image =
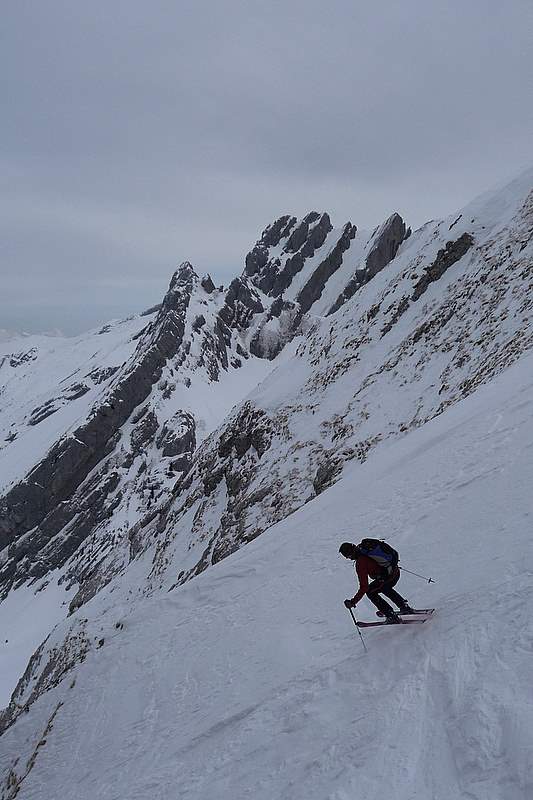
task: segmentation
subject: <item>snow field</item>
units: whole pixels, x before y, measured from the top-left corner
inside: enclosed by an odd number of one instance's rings
[[[8,705],[11,694],[24,672],[31,655],[57,623],[64,619],[68,610],[68,603],[75,592],[73,588],[66,592],[64,586],[59,587],[56,574],[49,582],[42,580],[37,585],[37,589],[42,586],[47,586],[36,593],[36,587],[24,585],[13,591],[0,605],[0,709]]]
[[[2,348],[7,353],[30,353],[31,357],[14,368],[10,366],[8,357],[2,359],[0,351],[0,490],[4,491],[31,470],[60,437],[79,425],[87,416],[95,402],[106,393],[111,377],[96,385],[89,375],[94,368],[120,367],[134,352],[137,344],[134,338],[150,321],[151,316],[137,316],[124,320],[116,321],[77,337],[30,336],[9,342]],[[56,411],[37,425],[27,425],[32,411],[45,402],[55,400]],[[61,400],[61,396],[70,386],[82,382],[89,386],[89,392],[71,401]],[[17,438],[10,442],[6,437],[15,434]]]
[[[9,766],[19,755],[18,775],[36,746],[35,725],[38,718],[41,734],[58,703],[63,702],[16,799],[73,798],[80,800],[192,800],[236,798],[310,800],[460,800],[525,800],[533,795],[532,605],[533,357],[525,357],[492,383],[401,440],[384,444],[365,464],[348,466],[341,481],[264,535],[182,587],[137,604],[118,583],[112,595],[105,591],[77,613],[89,618],[92,633],[106,639],[59,687],[48,692],[2,738],[2,762]],[[399,550],[405,567],[431,575],[437,582],[430,586],[405,573],[398,588],[414,605],[436,605],[436,617],[423,625],[364,632],[369,652],[365,654],[342,600],[355,592],[352,568],[337,552],[340,541],[383,534]],[[356,612],[370,620],[374,609],[365,599]]]

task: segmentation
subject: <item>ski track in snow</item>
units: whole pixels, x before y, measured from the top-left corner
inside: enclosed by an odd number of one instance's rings
[[[110,633],[76,671],[76,686],[70,690],[68,675],[59,688],[47,692],[2,738],[2,757],[10,762],[35,745],[35,718],[43,731],[59,700],[64,700],[34,764],[22,784],[16,800],[66,799],[87,800],[193,800],[235,798],[310,800],[524,800],[533,796],[533,620],[532,609],[533,358],[525,357],[492,383],[405,438],[386,445],[363,465],[351,465],[337,484],[252,543],[172,593],[128,605],[127,587],[117,589],[112,604],[104,592],[79,612]],[[398,589],[415,605],[436,605],[436,615],[422,626],[364,631],[367,655],[341,602],[355,590],[352,569],[336,552],[340,541],[382,533],[398,548],[407,568],[428,573],[438,581],[430,586],[404,573]],[[114,630],[120,591],[124,592],[124,631]],[[372,606],[364,600],[356,613],[371,620]]]

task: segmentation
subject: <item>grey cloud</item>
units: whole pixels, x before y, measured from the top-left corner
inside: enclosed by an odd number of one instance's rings
[[[4,184],[1,265],[4,289],[0,303],[0,327],[16,326],[63,327],[70,331],[104,320],[111,306],[124,315],[158,300],[176,263],[187,258],[222,282],[239,269],[245,252],[271,218],[288,211],[301,214],[312,208],[328,209],[338,224],[348,219],[363,227],[372,227],[397,208],[414,225],[458,207],[479,191],[525,167],[531,158],[531,133],[529,45],[532,17],[530,2],[382,2],[294,0],[286,2],[141,2],[137,0],[86,4],[55,0],[43,4],[20,1],[4,13],[0,84],[8,111],[2,130]],[[83,303],[74,323],[62,304],[74,303],[83,285]],[[23,287],[30,283],[42,302],[25,307]]]

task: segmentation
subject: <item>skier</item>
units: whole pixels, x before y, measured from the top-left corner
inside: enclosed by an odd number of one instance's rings
[[[339,551],[344,557],[355,562],[355,567],[359,582],[359,589],[354,597],[343,601],[347,609],[354,608],[366,593],[370,600],[386,618],[386,624],[400,624],[401,620],[391,606],[379,594],[383,594],[399,607],[399,613],[408,614],[413,613],[413,609],[409,606],[407,601],[393,588],[400,578],[400,570],[398,566],[398,555],[396,551],[384,542],[371,539],[363,539],[359,546],[349,542],[341,544]],[[369,584],[369,578],[374,579]]]

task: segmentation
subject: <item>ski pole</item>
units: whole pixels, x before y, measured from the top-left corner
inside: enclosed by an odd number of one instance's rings
[[[415,572],[413,572],[405,568],[406,567],[399,566],[399,569],[410,574],[420,578],[427,581],[429,583],[437,582],[431,578],[429,578],[426,576],[421,575]]]
[[[354,615],[353,612],[352,608],[348,608],[350,614],[361,639],[363,646],[365,652],[368,652],[367,649],[362,633],[358,625]]]

